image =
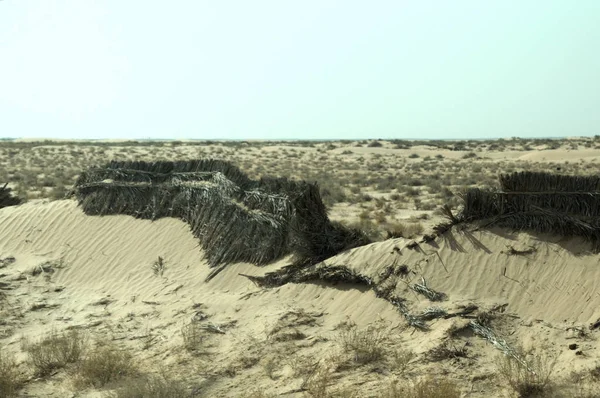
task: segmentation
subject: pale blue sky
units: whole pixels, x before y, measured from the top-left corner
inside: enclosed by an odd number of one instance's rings
[[[233,1],[71,0],[0,0],[0,137],[95,138],[297,139],[538,137],[600,134],[600,0],[524,0],[300,1],[272,0]]]

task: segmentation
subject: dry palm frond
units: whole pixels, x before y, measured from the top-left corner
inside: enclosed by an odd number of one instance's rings
[[[5,186],[0,187],[0,208],[17,205],[21,203],[21,200],[17,197],[12,196],[11,193],[11,188],[7,187],[7,183],[3,185]]]
[[[568,237],[573,236],[581,237],[592,243],[595,249],[600,249],[600,177],[592,176],[585,177],[575,176],[554,175],[547,173],[527,173],[504,174],[499,178],[504,191],[474,189],[469,189],[460,196],[465,205],[457,218],[465,221],[488,220],[487,225],[505,227],[516,230],[528,230],[541,233],[552,233]]]
[[[348,248],[368,243],[365,237],[357,231],[349,230],[329,221],[317,185],[280,178],[264,178],[258,181],[251,180],[236,167],[226,161],[207,159],[190,161],[168,162],[111,162],[104,167],[88,169],[82,173],[75,185],[75,193],[84,211],[92,215],[123,214],[154,220],[163,217],[177,217],[188,223],[194,235],[199,238],[210,265],[214,267],[220,264],[242,261],[259,265],[268,263],[291,252],[295,252],[299,259],[307,263],[314,263]]]
[[[501,175],[499,178],[501,186],[504,191],[521,192],[596,192],[600,191],[600,176],[575,176],[561,175],[542,172],[519,172],[515,173]]]

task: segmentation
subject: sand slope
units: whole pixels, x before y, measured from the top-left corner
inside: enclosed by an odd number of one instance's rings
[[[85,216],[72,200],[49,202],[34,202],[0,210],[0,259],[13,256],[17,261],[0,269],[0,281],[7,283],[6,319],[0,331],[0,343],[24,362],[25,358],[18,345],[22,336],[35,338],[53,328],[82,327],[98,338],[109,339],[135,351],[141,366],[150,370],[165,365],[174,373],[210,392],[208,396],[242,396],[255,386],[275,394],[289,392],[301,383],[281,361],[277,380],[266,377],[262,365],[268,358],[292,355],[326,357],[336,350],[336,334],[340,322],[353,321],[361,328],[379,320],[388,324],[395,343],[422,355],[448,337],[446,331],[461,322],[455,319],[433,321],[430,332],[417,332],[408,328],[395,308],[366,287],[314,283],[289,285],[263,290],[239,274],[260,275],[289,263],[289,258],[261,268],[246,264],[232,264],[210,282],[204,282],[210,271],[188,226],[177,219],[140,220],[127,216]],[[434,305],[407,286],[424,278],[428,286],[447,295],[447,300],[436,304],[451,310],[468,303],[491,307],[502,305],[508,317],[501,332],[532,346],[544,343],[554,347],[560,359],[559,369],[581,369],[596,361],[599,346],[596,340],[579,340],[567,328],[574,325],[584,327],[600,318],[599,257],[587,252],[587,246],[575,240],[562,241],[554,237],[510,234],[505,231],[472,231],[455,229],[441,239],[409,249],[405,239],[391,240],[351,250],[326,261],[325,266],[345,266],[378,282],[387,267],[406,265],[409,275],[395,277],[396,293],[405,298],[412,312]],[[492,389],[499,395],[508,393],[492,379],[494,348],[478,337],[467,336],[472,351],[479,354],[450,372],[472,386],[468,396],[488,396]],[[182,347],[181,328],[199,315],[208,315],[207,322],[224,330],[210,345],[211,356],[191,358]],[[358,386],[365,396],[378,396],[377,389],[398,375],[360,370],[336,373],[335,386]],[[66,372],[52,382],[30,381],[22,393],[30,396],[66,396],[73,390]],[[304,336],[300,341],[279,344],[273,334],[300,330]],[[440,367],[418,358],[412,368],[414,372],[443,373]],[[587,355],[576,356],[564,346],[576,340]],[[155,275],[151,267],[161,256],[166,264],[163,275]],[[102,392],[90,390],[77,396],[105,396],[110,388]],[[509,247],[520,250],[535,249],[531,254],[510,255]],[[247,367],[248,355],[256,362]]]

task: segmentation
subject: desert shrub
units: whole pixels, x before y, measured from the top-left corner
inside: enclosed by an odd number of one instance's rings
[[[412,239],[422,234],[424,230],[423,224],[419,223],[408,223],[397,222],[388,225],[387,232],[387,239],[400,238],[400,237],[410,239]]]
[[[382,224],[386,222],[386,217],[385,213],[381,212],[377,212],[376,214],[375,212],[375,219],[377,223]]]
[[[337,203],[345,202],[347,199],[347,197],[343,187],[333,182],[326,185],[321,186],[320,191],[322,199],[326,206],[331,206]]]
[[[401,372],[399,373],[404,373],[408,367],[409,363],[417,356],[413,351],[407,350],[394,350],[390,357],[390,364],[392,369]]]
[[[499,375],[520,397],[544,396],[552,390],[551,376],[557,361],[557,357],[549,354],[537,355],[527,355],[520,349],[517,350],[519,357],[523,359],[520,361],[511,356],[502,356],[497,359],[496,363]]]
[[[381,162],[373,162],[367,164],[367,169],[368,171],[377,172],[383,172],[383,171],[388,168]]]
[[[436,203],[430,201],[428,202],[417,201],[417,199],[415,199],[415,208],[418,210],[430,211],[436,209],[437,207]]]
[[[329,370],[324,367],[318,366],[311,373],[305,380],[302,385],[306,392],[308,397],[317,398],[329,398],[333,396],[328,392],[332,379],[331,374]]]
[[[17,391],[21,386],[22,382],[14,358],[0,349],[0,397],[10,397],[15,396]]]
[[[374,199],[373,198],[371,195],[367,194],[362,194],[359,198],[360,201],[363,202],[370,202]]]
[[[359,215],[359,221],[357,222],[347,224],[347,227],[353,229],[358,229],[363,233],[372,241],[376,241],[381,239],[381,232],[379,229],[377,224],[370,218],[363,217]],[[365,215],[366,213],[370,217],[370,213],[366,211]]]
[[[414,153],[410,155],[409,154],[408,158],[415,159],[421,157],[418,154]]]
[[[366,328],[360,331],[355,325],[351,325],[339,332],[339,343],[343,351],[351,354],[354,362],[361,364],[369,363],[383,359],[387,350],[386,345],[388,338],[386,333],[380,325],[370,325]]]
[[[78,362],[81,358],[85,350],[87,340],[85,335],[79,331],[74,329],[67,332],[60,333],[52,331],[37,342],[31,342],[27,340],[22,340],[22,348],[28,355],[29,361],[35,370],[36,375],[41,376],[45,376],[57,369],[63,368],[68,364]]]
[[[443,188],[440,182],[436,180],[429,180],[427,184],[429,193],[435,194],[436,193],[441,192]]]
[[[58,181],[54,187],[52,189],[50,194],[50,198],[54,200],[58,200],[65,199],[66,195],[67,195],[68,191],[65,185],[60,181]]]
[[[271,398],[275,396],[271,394],[269,394],[260,389],[255,389],[248,391],[244,392],[243,396],[247,398]]]
[[[285,358],[285,363],[292,369],[293,373],[293,377],[301,377],[305,380],[307,380],[308,376],[312,374],[318,366],[319,364],[318,360],[310,356],[301,355],[297,353]]]
[[[385,192],[386,191],[390,191],[397,186],[397,181],[394,177],[393,175],[388,175],[387,177],[378,179],[371,179],[374,181],[372,182],[376,184],[376,190],[379,191]]]
[[[415,188],[408,188],[403,191],[409,196],[414,197],[420,195],[420,190]]]
[[[182,382],[168,378],[168,377],[152,375],[144,378],[136,378],[125,381],[121,385],[116,391],[113,396],[115,398],[179,398],[191,396]]]
[[[477,154],[473,152],[470,152],[462,156],[462,159],[473,159],[478,157],[478,155]]]
[[[112,344],[100,345],[90,352],[82,361],[78,369],[79,383],[83,385],[90,385],[95,387],[99,387],[103,386],[109,382],[135,373],[135,366],[133,362],[133,358],[129,351],[117,347]]]
[[[460,391],[456,383],[448,379],[435,377],[432,376],[418,381],[410,385],[399,385],[396,383],[392,383],[387,391],[384,392],[383,397],[388,398],[459,398],[461,395]]]
[[[200,353],[206,348],[207,340],[207,334],[205,330],[196,322],[192,322],[182,327],[181,332],[183,340],[183,346],[187,351],[196,353]]]
[[[412,147],[413,145],[413,143],[409,141],[399,140],[391,140],[390,142],[393,144],[395,149],[408,149]]]
[[[590,369],[589,373],[592,379],[596,381],[600,381],[600,363],[596,363],[594,367]]]
[[[466,345],[460,346],[452,345],[446,341],[440,345],[432,349],[428,354],[428,358],[432,361],[441,361],[446,359],[467,358],[468,354]]]

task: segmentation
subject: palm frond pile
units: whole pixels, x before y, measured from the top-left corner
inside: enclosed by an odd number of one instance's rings
[[[167,162],[111,162],[103,167],[89,169],[82,173],[75,185],[74,192],[86,214],[93,215],[125,214],[140,218],[155,220],[164,217],[177,217],[188,223],[194,235],[199,238],[210,266],[242,261],[260,265],[271,262],[289,253],[295,253],[299,262],[314,263],[346,249],[369,243],[361,232],[347,229],[331,222],[328,217],[316,184],[279,178],[250,179],[238,168],[226,161],[205,159],[191,161]]]
[[[600,176],[571,176],[537,172],[520,172],[500,176],[501,190],[485,190],[474,188],[467,190],[461,197],[465,205],[457,218],[462,221],[489,220],[488,226],[495,225],[517,230],[528,230],[541,233],[553,233],[565,236],[576,236],[581,237],[592,243],[596,249],[600,249]]]
[[[0,187],[0,208],[11,206],[14,206],[20,204],[21,202],[20,198],[13,196],[11,193],[12,189],[7,186],[8,185],[7,183]]]

